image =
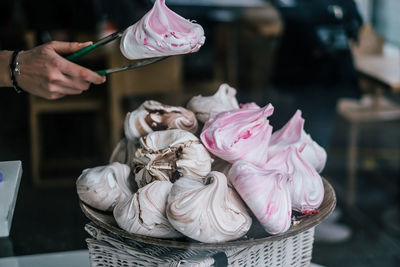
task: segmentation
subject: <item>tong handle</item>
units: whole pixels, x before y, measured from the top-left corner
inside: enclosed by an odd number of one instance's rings
[[[170,56],[163,56],[159,57],[155,57],[153,58],[142,59],[138,61],[128,65],[120,67],[109,69],[100,70],[94,71],[100,75],[108,75],[114,73],[128,70],[132,69],[146,66],[157,62],[165,59],[169,57]]]
[[[87,46],[70,55],[65,58],[68,60],[74,62],[81,57],[92,51],[96,49],[95,45],[93,44],[91,44]]]
[[[95,50],[112,41],[122,36],[124,30],[121,30],[107,36],[92,44],[85,47],[70,55],[65,58],[68,60],[74,62],[83,56]]]

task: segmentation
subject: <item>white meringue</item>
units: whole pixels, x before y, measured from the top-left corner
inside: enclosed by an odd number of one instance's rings
[[[283,233],[288,230],[291,224],[291,216],[292,208],[288,182],[292,178],[287,174],[277,170],[265,170],[245,161],[236,161],[230,169],[228,176],[234,187],[244,201],[254,214],[265,230],[271,234],[278,234]]]
[[[223,112],[209,119],[205,124],[200,137],[205,147],[212,153],[218,157],[232,163],[238,160],[245,160],[261,167],[267,162],[269,141],[272,131],[272,126],[269,125],[268,117],[272,114],[274,109],[272,105],[270,104],[260,109],[241,109]]]
[[[310,135],[305,132],[304,127],[304,120],[301,116],[301,111],[297,110],[293,117],[284,125],[281,129],[274,132],[271,137],[270,144],[268,152],[269,157],[272,157],[281,151],[286,149],[288,146],[293,145],[297,148],[301,150],[301,154],[304,159],[308,162],[320,173],[322,172],[325,166],[327,158],[327,154],[325,150],[314,141],[312,139]],[[305,147],[301,149],[301,147]]]
[[[182,107],[169,106],[153,100],[149,100],[144,102],[140,107],[132,112],[127,113],[124,125],[124,130],[126,138],[131,141],[135,141],[136,139],[154,131],[173,129],[182,129],[194,133],[197,131],[198,123],[193,112]]]
[[[211,96],[204,96],[200,95],[192,97],[187,104],[187,108],[191,110],[195,113],[197,119],[203,123],[207,121],[211,117],[221,112],[226,111],[237,109],[240,107],[236,98],[236,89],[232,88],[227,84],[221,84],[219,88],[215,94]]]
[[[183,236],[173,228],[166,217],[166,208],[167,198],[172,186],[172,183],[165,181],[155,181],[141,188],[133,195],[125,200],[118,203],[113,212],[115,220],[120,227],[130,233],[161,238],[175,238]]]
[[[223,242],[237,239],[246,234],[251,225],[251,219],[238,195],[231,189],[227,187],[227,181],[225,175],[221,173],[212,171],[207,177],[208,183],[204,184],[197,180],[186,177],[183,177],[175,182],[168,197],[167,212],[167,217],[176,230],[191,238],[199,241],[208,243]]]
[[[183,176],[190,177],[198,179],[202,179],[210,172],[212,160],[207,150],[201,143],[199,139],[191,133],[180,129],[169,130],[153,132],[141,138],[140,143],[141,147],[137,150],[134,159],[136,165],[135,172],[135,178],[139,187],[143,186],[155,180],[165,181],[169,181],[173,182]]]
[[[266,164],[265,169],[270,169],[272,170],[277,169],[287,173],[292,176],[292,180],[289,183],[292,205],[292,209],[306,214],[310,214],[317,210],[323,201],[324,193],[324,189],[322,179],[316,171],[303,157],[300,151],[294,146],[290,146],[285,150],[280,152],[270,159]]]
[[[174,55],[190,53],[198,51],[205,41],[204,30],[200,25],[186,19],[175,13],[165,5],[165,0],[156,0],[152,9],[146,14],[136,23],[125,30],[121,39],[120,45],[120,49],[123,55],[129,59],[137,59],[162,56]]]
[[[130,174],[130,169],[127,165],[115,162],[106,166],[102,166],[83,170],[82,174],[78,178],[76,182],[77,192],[81,200],[90,206],[103,211],[112,211],[117,203],[130,196],[133,194],[128,178]]]

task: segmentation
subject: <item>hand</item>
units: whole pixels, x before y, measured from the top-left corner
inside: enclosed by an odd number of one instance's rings
[[[20,75],[16,74],[16,78],[19,86],[26,92],[48,99],[57,99],[67,95],[74,95],[79,94],[88,89],[91,83],[98,84],[104,83],[106,78],[88,69],[71,62],[60,55],[65,54],[69,54],[81,49],[92,43],[90,42],[83,43],[53,41],[26,51],[20,52],[19,57],[20,71]]]

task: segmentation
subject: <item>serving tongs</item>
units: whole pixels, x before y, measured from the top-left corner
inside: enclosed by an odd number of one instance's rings
[[[124,30],[120,30],[105,37],[92,44],[89,45],[66,57],[70,61],[75,62],[81,57],[94,51],[108,43],[113,41],[119,38],[123,35]],[[142,59],[140,59],[131,64],[125,66],[103,70],[99,70],[95,71],[97,73],[101,75],[106,75],[114,73],[132,69],[141,67],[160,61],[169,57],[170,56],[160,56],[162,57],[157,57]]]

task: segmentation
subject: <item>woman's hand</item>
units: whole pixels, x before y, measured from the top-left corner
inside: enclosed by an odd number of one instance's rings
[[[60,55],[65,54],[69,54],[81,49],[92,43],[90,42],[83,43],[53,41],[26,51],[20,52],[19,57],[20,75],[16,74],[16,78],[19,86],[25,91],[31,94],[39,96],[48,99],[57,99],[67,95],[79,94],[88,89],[91,83],[98,84],[104,83],[106,78],[88,69],[71,62]]]

